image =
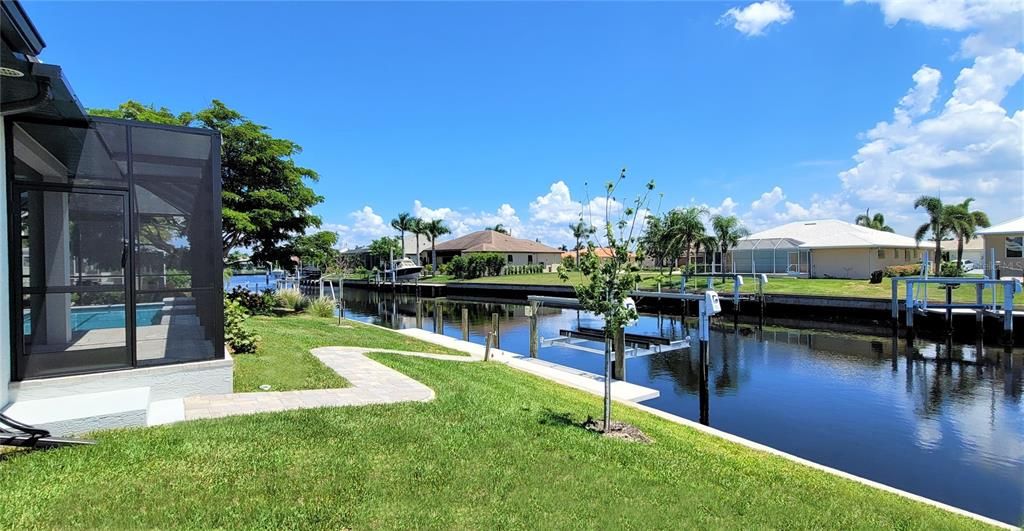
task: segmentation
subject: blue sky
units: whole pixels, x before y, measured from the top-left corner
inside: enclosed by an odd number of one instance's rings
[[[752,230],[798,219],[836,217],[849,220],[867,207],[884,212],[896,228],[907,233],[924,220],[908,204],[921,192],[956,201],[969,194],[998,221],[1024,214],[1021,76],[1024,72],[1019,5],[939,7],[923,0],[908,8],[884,0],[853,4],[767,0],[763,2],[553,4],[549,3],[68,3],[32,2],[26,8],[49,44],[42,59],[60,65],[87,107],[111,107],[130,98],[180,111],[197,110],[215,97],[305,148],[298,161],[322,175],[315,187],[327,200],[315,210],[348,246],[388,232],[387,221],[401,210],[444,219],[460,233],[501,221],[516,233],[557,245],[569,241],[565,228],[586,201],[585,182],[599,185],[627,166],[634,190],[653,177],[666,207],[697,204],[740,216]]]

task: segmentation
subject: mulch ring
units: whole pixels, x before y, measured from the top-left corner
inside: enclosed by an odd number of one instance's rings
[[[630,424],[619,422],[614,420],[610,422],[610,429],[606,432],[604,429],[604,421],[588,417],[587,421],[583,423],[583,427],[588,430],[600,433],[606,437],[624,440],[630,442],[638,442],[646,444],[650,444],[654,441],[651,439],[638,428]]]

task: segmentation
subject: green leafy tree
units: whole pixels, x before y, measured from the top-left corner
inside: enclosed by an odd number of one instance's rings
[[[336,233],[329,231],[320,231],[312,234],[299,236],[293,239],[289,246],[290,255],[298,256],[304,264],[314,264],[325,269],[339,260],[340,253],[335,247],[339,238]]]
[[[592,235],[596,232],[596,228],[588,224],[587,225],[582,218],[578,222],[569,226],[576,243],[574,248],[575,252],[575,259],[577,268],[579,267],[581,243],[584,239]]]
[[[402,257],[402,246],[397,238],[393,237],[381,237],[371,242],[369,246],[370,255],[378,258],[378,263],[383,264],[393,256]]]
[[[592,239],[587,241],[588,251],[580,260],[580,269],[588,280],[575,288],[577,297],[583,309],[604,317],[605,327],[605,388],[603,429],[608,432],[611,424],[612,341],[616,332],[638,317],[635,308],[625,306],[625,300],[640,281],[640,264],[643,259],[640,243],[643,221],[639,216],[646,208],[649,196],[654,188],[654,181],[649,182],[633,202],[614,218],[609,206],[614,203],[616,191],[626,178],[626,170],[622,169],[617,180],[607,183],[605,190],[605,208],[603,224],[595,238],[612,253],[603,260],[597,258],[595,243]],[[568,281],[568,273],[560,269],[559,274],[563,281]]]
[[[977,236],[977,229],[990,227],[990,221],[986,213],[979,210],[972,211],[969,206],[975,199],[967,198],[962,203],[945,206],[950,230],[957,239],[957,257],[959,261],[963,261],[963,250],[964,244]],[[958,262],[957,267],[961,267]]]
[[[89,109],[93,115],[165,124],[202,127],[218,131],[221,135],[222,222],[223,258],[234,248],[249,247],[254,261],[266,262],[280,244],[320,224],[320,218],[311,213],[311,208],[324,200],[306,184],[319,179],[314,170],[297,165],[293,158],[301,152],[301,147],[292,141],[271,136],[267,127],[253,122],[218,100],[213,100],[210,106],[195,113],[186,112],[176,115],[167,109],[129,100],[115,109]]]
[[[704,223],[702,218],[708,214],[708,210],[703,207],[689,207],[671,211],[671,218],[667,228],[668,236],[672,242],[669,248],[676,252],[681,252],[685,257],[684,275],[690,271],[692,253],[695,243],[707,235]]]
[[[721,254],[722,268],[722,280],[725,281],[725,259],[729,250],[737,245],[740,239],[750,234],[749,231],[743,227],[739,219],[733,216],[714,215],[711,219],[712,229],[717,241],[717,251]]]
[[[439,219],[424,222],[424,230],[431,244],[431,263],[433,267],[432,271],[437,272],[438,270],[436,251],[436,239],[440,236],[451,233],[450,229],[445,225],[443,221]]]
[[[919,244],[930,231],[934,239],[933,271],[935,275],[939,275],[941,271],[941,241],[949,236],[951,228],[950,211],[938,197],[922,195],[915,200],[914,209],[922,208],[929,215],[929,221],[919,226],[915,233],[915,239]]]
[[[855,224],[861,226],[873,229],[893,233],[894,229],[886,224],[884,215],[880,213],[875,213],[873,217],[870,214],[870,209],[867,209],[865,214],[858,215],[855,219]]]

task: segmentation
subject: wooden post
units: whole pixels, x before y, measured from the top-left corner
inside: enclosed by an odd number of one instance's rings
[[[620,327],[615,333],[613,346],[614,346],[615,357],[613,367],[613,378],[619,380],[625,380],[625,369],[624,365],[625,357],[625,329]]]
[[[435,301],[434,306],[434,323],[435,333],[438,334],[443,335],[443,308],[439,302]]]
[[[538,358],[538,319],[537,315],[538,307],[538,303],[532,301],[527,308],[529,312],[530,334],[530,341],[529,352],[531,358]]]
[[[416,317],[415,315],[416,323],[416,328],[422,329],[423,325],[423,308],[422,301],[417,298],[416,303]]]
[[[891,277],[891,315],[893,327],[898,327],[899,322],[898,277]]]
[[[490,352],[493,334],[492,332],[488,332],[485,336],[485,346],[484,361],[489,361],[490,357]]]
[[[979,334],[983,334],[984,320],[984,315],[985,311],[983,297],[984,299],[984,284],[980,283],[975,284],[976,292],[976,305],[979,307],[975,309],[976,321],[976,325]]]
[[[461,311],[461,323],[462,339],[467,342],[469,338],[469,310],[467,307],[463,307]]]
[[[1012,344],[1013,338],[1013,299],[1015,288],[1013,281],[1008,281],[1003,284],[1004,289],[1003,302],[1003,338],[1005,343]]]
[[[953,321],[952,296],[953,285],[949,284],[944,284],[945,292],[945,296],[946,312],[945,310],[946,326],[947,332],[951,332],[953,328]]]
[[[499,319],[499,314],[495,311],[492,315],[492,333],[494,337],[493,343],[495,348],[500,348],[500,342]]]

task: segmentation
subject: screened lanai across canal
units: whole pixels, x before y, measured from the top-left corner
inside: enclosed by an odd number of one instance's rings
[[[6,126],[11,266],[12,312],[15,378],[25,379],[209,359],[223,357],[219,136],[208,130],[153,125],[127,121],[91,118],[83,123],[71,125],[41,121],[8,121]]]
[[[802,242],[789,238],[765,238],[763,239],[743,239],[730,251],[730,255],[734,273],[743,273],[756,274],[761,273],[801,275],[809,275],[810,251],[801,247]]]

